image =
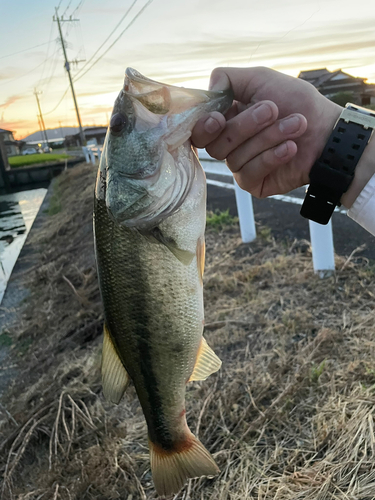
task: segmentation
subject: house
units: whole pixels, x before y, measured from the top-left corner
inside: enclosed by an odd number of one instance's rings
[[[0,135],[3,141],[5,148],[5,150],[8,156],[16,155],[20,154],[20,151],[24,143],[23,141],[18,141],[14,139],[13,135],[13,131],[8,130],[0,128]]]
[[[107,127],[101,126],[94,127],[84,127],[84,133],[87,143],[98,145],[103,145],[107,130]],[[79,133],[72,135],[67,135],[65,138],[65,144],[67,147],[72,146],[79,146],[81,143],[80,138],[80,134]]]
[[[340,69],[332,72],[325,68],[313,70],[301,71],[298,77],[314,85],[319,91],[321,93],[330,99],[336,94],[341,93],[348,93],[352,94],[351,101],[355,104],[366,106],[366,105],[375,104],[375,85],[366,83],[367,78],[358,78],[346,73]]]

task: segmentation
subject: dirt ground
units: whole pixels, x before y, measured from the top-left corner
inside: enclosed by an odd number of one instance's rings
[[[206,236],[207,257],[204,281],[206,322],[205,338],[223,361],[222,369],[204,382],[188,384],[186,403],[188,425],[214,456],[222,472],[217,478],[192,480],[173,500],[332,500],[370,500],[375,498],[375,330],[373,310],[375,297],[375,263],[362,256],[336,256],[336,276],[322,280],[313,274],[309,241],[276,237],[268,226],[259,227],[259,238],[251,244],[241,244],[238,225],[232,217],[211,217]],[[148,500],[156,498],[150,472],[145,422],[133,388],[129,388],[119,406],[107,403],[101,394],[100,365],[103,317],[96,276],[92,234],[92,210],[95,173],[92,166],[82,165],[62,174],[55,184],[48,211],[29,235],[17,279],[30,291],[15,310],[9,311],[17,321],[1,331],[0,340],[8,345],[9,355],[0,368],[14,374],[0,405],[0,446],[1,498],[5,500],[110,500]]]

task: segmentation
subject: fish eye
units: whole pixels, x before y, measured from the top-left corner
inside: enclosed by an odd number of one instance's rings
[[[113,133],[117,134],[121,132],[125,126],[127,121],[125,116],[120,113],[116,113],[111,117],[110,124],[110,129]]]

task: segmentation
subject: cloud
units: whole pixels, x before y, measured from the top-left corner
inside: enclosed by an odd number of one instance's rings
[[[2,104],[0,104],[0,109],[2,109],[4,110],[14,103],[23,98],[23,96],[21,95],[15,95],[10,97]]]
[[[0,73],[0,81],[3,80],[8,80],[13,78],[17,76],[19,70],[13,67],[8,67],[6,68],[2,68],[2,70]]]
[[[22,130],[23,131],[30,129],[34,129],[35,127],[35,120],[29,120],[9,121],[0,119],[0,128],[13,131],[14,132],[19,131],[20,135]]]
[[[217,36],[199,40],[171,44],[165,43],[156,44],[151,47],[146,45],[134,49],[127,55],[128,65],[133,65],[148,76],[158,79],[168,78],[170,82],[179,80],[181,76],[188,73],[192,77],[207,75],[214,66],[266,64],[279,67],[304,66],[316,67],[322,64],[332,65],[338,60],[345,65],[345,58],[351,61],[349,66],[353,66],[352,59],[355,52],[358,67],[370,64],[373,60],[371,49],[375,43],[375,38],[373,28],[373,22],[368,21],[352,25],[346,24],[339,24],[332,26],[324,26],[308,30],[299,29],[286,33],[276,32],[272,35],[232,37]],[[151,59],[150,54],[156,53],[157,57]]]

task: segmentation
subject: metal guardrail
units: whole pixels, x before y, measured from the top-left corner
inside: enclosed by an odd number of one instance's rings
[[[335,269],[332,223],[331,221],[326,225],[321,225],[309,220],[310,237],[314,272],[321,277],[325,277],[334,273]],[[235,193],[242,241],[246,243],[256,240],[256,228],[253,208],[252,197],[249,193],[241,189],[233,178],[233,184],[207,179],[207,183],[225,188],[234,189]],[[199,150],[199,156],[202,166],[206,173],[210,174],[233,177],[231,172],[223,161],[219,161],[211,158],[205,150]],[[100,162],[102,151],[100,147],[94,149],[83,147],[82,149],[85,156],[86,162],[96,163],[95,152]],[[302,200],[290,196],[278,195],[272,197],[285,202],[290,202],[302,204]]]

